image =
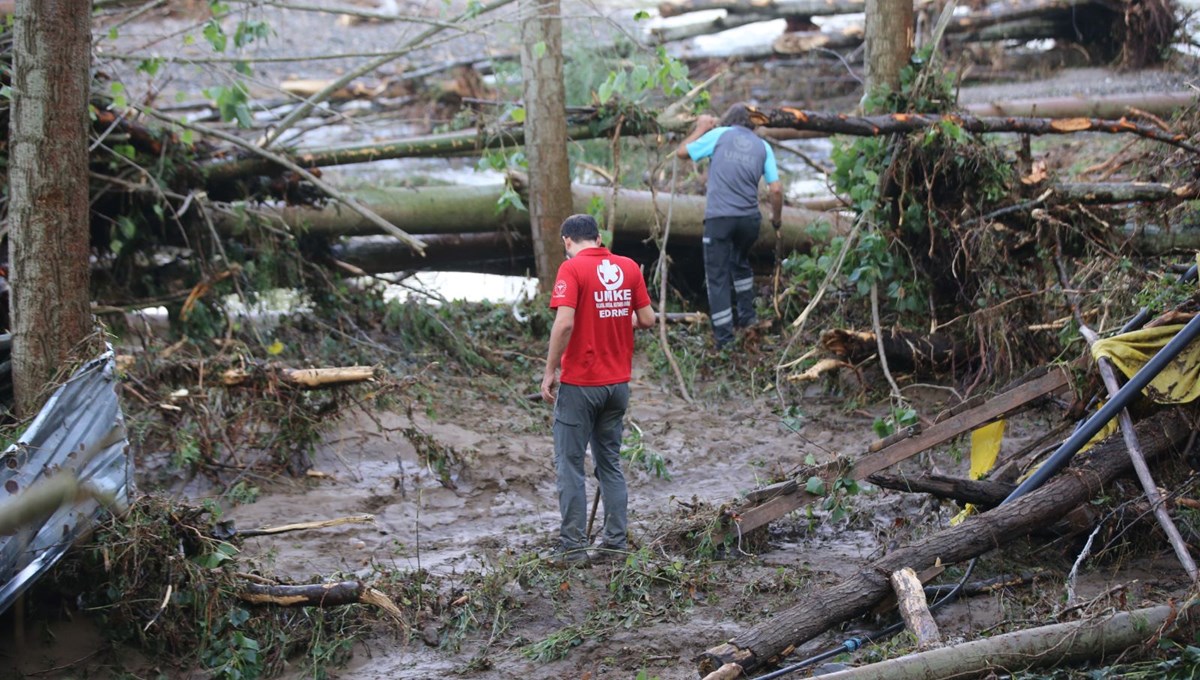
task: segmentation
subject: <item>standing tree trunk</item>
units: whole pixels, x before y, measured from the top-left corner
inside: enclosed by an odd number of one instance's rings
[[[525,112],[525,151],[529,169],[529,209],[539,290],[548,293],[554,284],[558,267],[565,258],[560,237],[560,225],[571,213],[571,192],[567,150],[567,140],[563,75],[561,7],[559,0],[523,0],[521,9],[525,17],[522,26],[521,63]]]
[[[59,367],[70,358],[72,350],[92,332],[89,285],[88,120],[91,44],[91,0],[17,0],[14,18],[14,58],[10,128],[10,232],[9,247],[13,344],[13,377],[17,413],[28,414],[36,411]]]
[[[914,40],[914,9],[912,0],[865,0],[865,53],[866,77],[865,96],[884,88],[897,93],[900,88],[900,71],[910,58]]]

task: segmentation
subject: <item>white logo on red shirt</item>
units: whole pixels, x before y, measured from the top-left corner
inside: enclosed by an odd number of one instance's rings
[[[624,271],[617,265],[612,263],[609,259],[605,258],[597,267],[597,273],[599,280],[606,290],[614,290],[620,287],[624,281]]]
[[[556,283],[552,292],[552,297],[565,297],[567,285],[565,281],[559,279]]]

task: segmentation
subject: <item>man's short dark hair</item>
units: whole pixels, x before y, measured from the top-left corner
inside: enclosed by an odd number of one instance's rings
[[[720,120],[720,125],[726,127],[740,126],[749,129],[754,129],[754,125],[751,121],[749,109],[744,103],[737,103],[730,106],[723,115]]]
[[[590,214],[575,214],[567,218],[561,225],[561,235],[577,242],[598,240],[600,236],[597,222]]]

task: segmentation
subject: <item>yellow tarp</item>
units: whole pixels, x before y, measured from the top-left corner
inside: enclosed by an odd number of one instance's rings
[[[970,467],[969,478],[973,480],[980,479],[990,471],[994,465],[1002,443],[1005,426],[1005,420],[1001,419],[971,431]],[[968,503],[961,512],[951,519],[950,524],[955,526],[977,511],[976,505]]]
[[[1127,376],[1131,376],[1143,366],[1182,329],[1183,324],[1142,329],[1099,340],[1091,347],[1094,358],[1106,357]],[[1161,371],[1144,390],[1148,397],[1159,403],[1168,404],[1189,403],[1200,397],[1200,343],[1193,343]]]
[[[999,452],[1005,427],[1005,420],[1001,419],[994,422],[975,429],[971,434],[970,470],[969,475],[970,479],[975,480],[981,479],[984,475],[992,469]]]

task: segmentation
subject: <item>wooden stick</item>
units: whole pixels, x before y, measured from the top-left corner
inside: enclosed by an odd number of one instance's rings
[[[374,515],[368,514],[360,514],[333,519],[296,523],[266,528],[243,530],[238,530],[237,535],[243,537],[252,537],[274,535],[290,532],[332,527],[348,524],[367,523],[372,523],[375,519]]]
[[[339,606],[358,603],[369,604],[379,607],[398,620],[402,617],[402,612],[389,597],[380,591],[355,580],[331,583],[302,585],[280,585],[272,586],[257,584],[246,584],[238,594],[239,599],[253,604],[289,607],[294,606]]]

